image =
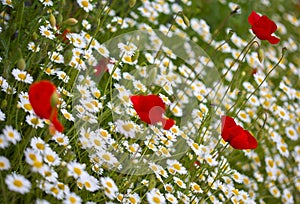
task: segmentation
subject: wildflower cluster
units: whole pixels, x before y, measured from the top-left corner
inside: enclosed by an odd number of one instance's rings
[[[0,163],[1,203],[214,203],[296,203],[300,201],[300,147],[299,143],[300,127],[300,88],[299,84],[300,64],[298,57],[297,33],[300,23],[294,10],[299,8],[295,2],[283,5],[264,0],[256,3],[255,10],[246,2],[238,4],[223,0],[213,2],[185,0],[181,1],[170,0],[116,1],[69,0],[57,1],[48,0],[30,1],[2,0],[0,20]]]

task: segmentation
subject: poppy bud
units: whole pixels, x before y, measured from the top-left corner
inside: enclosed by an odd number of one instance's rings
[[[59,96],[56,91],[51,95],[50,103],[52,108],[55,108],[59,102]]]
[[[34,33],[33,31],[32,36],[34,40],[34,41],[38,40],[39,37],[37,33],[35,31]]]
[[[24,70],[26,67],[26,63],[23,57],[21,57],[18,61],[17,66],[20,70]]]
[[[62,23],[70,26],[72,26],[78,23],[78,20],[74,18],[69,18],[67,19]]]
[[[190,27],[190,21],[189,20],[183,12],[181,12],[181,14],[183,18],[183,20],[186,26],[189,27]]]
[[[50,20],[49,18],[50,22],[50,24],[54,29],[56,25],[56,19],[52,13],[50,15]]]
[[[7,106],[7,100],[5,98],[3,101],[2,99],[1,105],[1,109],[5,109]]]
[[[257,51],[258,58],[261,64],[263,62],[264,58],[264,53],[259,47]]]
[[[285,47],[282,48],[282,52],[284,55],[287,50],[287,48]]]
[[[136,0],[129,0],[129,4],[130,8],[134,7],[136,3]]]

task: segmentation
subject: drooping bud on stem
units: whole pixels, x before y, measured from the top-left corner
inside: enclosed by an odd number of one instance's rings
[[[182,12],[181,13],[183,20],[187,27],[190,27],[190,22],[186,15]]]
[[[263,62],[264,58],[264,51],[263,53],[262,49],[258,48],[257,52],[258,58],[261,64]]]
[[[74,18],[69,18],[67,19],[62,23],[70,26],[72,26],[78,23],[78,20]]]

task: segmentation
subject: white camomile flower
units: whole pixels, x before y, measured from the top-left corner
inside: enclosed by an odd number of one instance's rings
[[[21,193],[22,194],[28,193],[30,191],[31,185],[30,181],[26,179],[23,175],[20,175],[16,173],[12,173],[12,174],[7,175],[5,179],[5,183],[7,184],[9,190]]]

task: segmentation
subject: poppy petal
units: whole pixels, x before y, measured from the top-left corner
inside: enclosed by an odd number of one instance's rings
[[[255,149],[258,145],[258,144],[256,140],[247,130],[244,130],[238,134],[234,137],[232,139],[230,142],[230,144],[233,148],[242,150],[245,149]]]
[[[265,15],[261,16],[261,17],[253,11],[252,12],[248,18],[249,23],[251,24],[253,33],[261,40],[267,40],[272,44],[277,44],[280,40],[280,39],[273,36],[271,36],[277,29],[277,25]]]
[[[50,101],[52,94],[56,91],[56,87],[50,81],[42,80],[42,81],[34,83],[30,86],[28,94],[30,103],[35,113],[41,118],[45,119],[49,119],[51,115],[52,112],[51,101]]]
[[[162,121],[163,125],[163,129],[165,130],[169,130],[175,123],[176,122],[172,119],[163,119]]]
[[[133,105],[133,107],[142,121],[146,122],[148,124],[155,124],[159,122],[163,122],[163,128],[167,130],[171,128],[175,123],[175,121],[171,119],[164,119],[163,116],[166,110],[166,109],[165,105],[163,101],[159,96],[155,95],[151,94],[153,95],[136,95],[130,96],[130,99]]]
[[[165,105],[160,97],[155,95],[146,95],[148,96],[140,95],[133,95],[135,96],[130,96],[130,99],[133,104],[134,109],[138,112],[140,111],[145,112],[149,112],[154,106],[158,106],[165,110]]]
[[[267,30],[268,30],[270,34],[275,32],[277,29],[277,25],[271,20],[266,16],[262,16],[257,23],[260,27],[264,27],[266,31]]]
[[[224,140],[224,141],[228,141],[230,138],[231,137],[230,134],[231,131],[230,130],[231,128],[236,126],[236,124],[234,120],[234,119],[229,116],[222,116],[221,118],[222,126],[221,135]]]
[[[252,11],[248,18],[248,20],[249,24],[253,26],[255,23],[256,22],[260,19],[260,15],[259,15],[254,11]]]
[[[270,36],[267,40],[272,44],[276,44],[280,42],[280,39],[274,36]]]
[[[149,114],[149,118],[151,122],[151,124],[154,124],[160,121],[162,121],[163,117],[162,119],[164,112],[165,114],[165,110],[159,106],[155,106],[151,108],[148,113]]]
[[[56,92],[56,89],[55,85],[51,82],[46,80],[41,80],[43,81],[36,82],[31,85],[28,92],[29,98],[30,103],[36,115],[44,119],[49,119],[53,124],[56,130],[62,132],[64,128],[62,124],[58,121],[57,116],[58,115],[56,107],[52,107],[51,104],[51,99],[52,95]]]
[[[64,126],[60,123],[56,117],[52,120],[52,122],[56,130],[60,132],[63,132],[64,128]]]

